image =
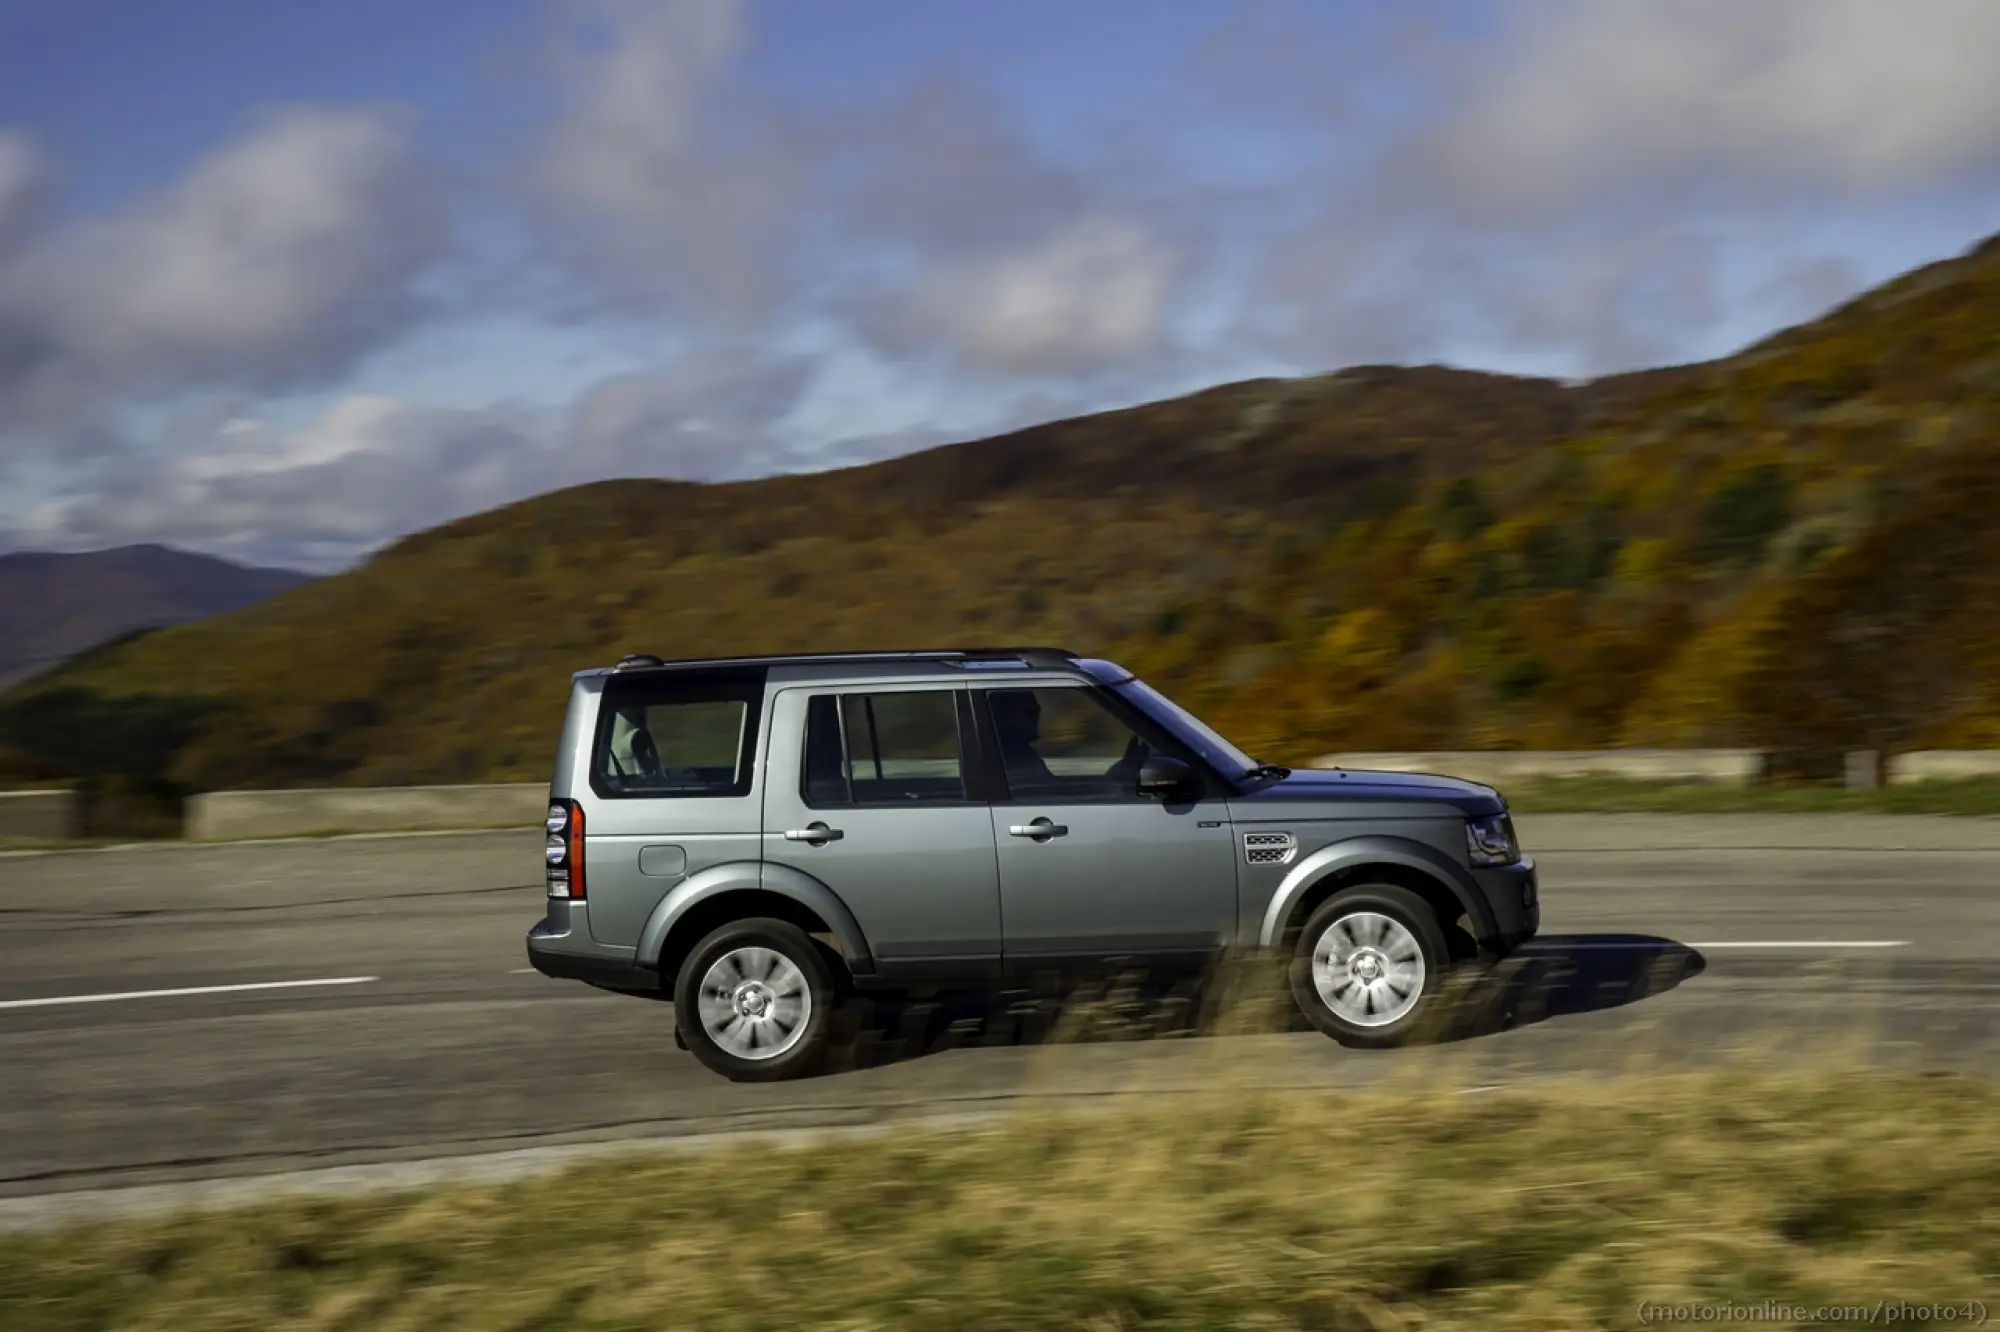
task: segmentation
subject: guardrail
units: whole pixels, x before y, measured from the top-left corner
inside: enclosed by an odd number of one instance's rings
[[[59,841],[75,837],[80,826],[80,798],[76,790],[0,791],[0,839]]]

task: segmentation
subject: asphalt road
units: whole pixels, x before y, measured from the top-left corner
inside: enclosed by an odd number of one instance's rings
[[[526,974],[521,936],[540,915],[539,834],[509,832],[0,855],[0,1197],[713,1130],[870,1122],[901,1114],[990,1111],[1036,1096],[1100,1098],[1107,1092],[1214,1086],[1337,1086],[1405,1078],[1412,1094],[1638,1066],[1692,1066],[1731,1056],[1778,1062],[1836,1055],[1988,1070],[2000,1062],[2000,821],[1823,817],[1542,816],[1519,821],[1544,870],[1545,936],[1485,989],[1471,1035],[1443,1046],[1383,1055],[1346,1051],[1314,1033],[1049,1044],[1003,1013],[976,1024],[930,1008],[889,1015],[855,1068],[792,1085],[738,1086],[714,1077],[672,1044],[669,1008]]]

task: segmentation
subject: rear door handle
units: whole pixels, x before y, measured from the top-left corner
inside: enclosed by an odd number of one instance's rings
[[[1018,837],[1027,837],[1042,841],[1055,837],[1066,836],[1069,830],[1066,825],[1056,824],[1043,815],[1024,825],[1010,825],[1009,830],[1010,835]]]
[[[803,829],[786,830],[783,835],[787,841],[804,842],[814,845],[822,845],[828,842],[842,839],[845,835],[843,830],[831,828],[823,822],[816,821]]]

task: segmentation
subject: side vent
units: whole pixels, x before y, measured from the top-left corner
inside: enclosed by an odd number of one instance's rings
[[[1253,865],[1282,865],[1290,862],[1297,850],[1297,840],[1292,834],[1285,832],[1246,832],[1243,836],[1244,851],[1246,862]]]

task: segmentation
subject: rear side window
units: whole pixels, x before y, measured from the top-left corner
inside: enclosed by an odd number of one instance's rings
[[[752,786],[754,741],[764,692],[762,677],[681,675],[677,673],[615,680],[605,690],[592,761],[592,786],[601,796],[618,797],[687,798],[747,796]]]
[[[816,696],[808,702],[803,794],[811,806],[964,802],[966,793],[955,690]]]

